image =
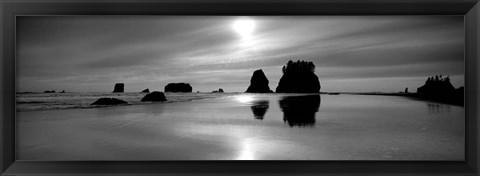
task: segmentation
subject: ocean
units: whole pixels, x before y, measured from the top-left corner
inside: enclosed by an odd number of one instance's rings
[[[147,94],[145,93],[131,92],[121,93],[99,92],[79,92],[57,93],[17,93],[16,98],[16,112],[27,111],[49,110],[56,109],[65,109],[88,108],[100,108],[106,106],[95,106],[90,104],[101,98],[115,98],[127,101],[131,105],[152,104],[152,102],[143,102],[139,101]],[[156,103],[167,103],[191,101],[202,99],[215,98],[234,95],[240,93],[176,93],[166,92],[165,95],[168,101]]]

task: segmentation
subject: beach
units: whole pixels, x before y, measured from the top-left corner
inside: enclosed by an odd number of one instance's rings
[[[227,95],[187,101],[94,108],[82,108],[17,112],[17,160],[24,160],[187,160],[437,160],[464,160],[465,124],[464,107],[394,96],[351,95],[285,94],[227,94]]]

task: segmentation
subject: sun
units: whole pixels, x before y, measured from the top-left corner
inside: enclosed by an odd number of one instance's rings
[[[251,19],[245,18],[241,18],[243,19],[237,19],[237,20],[233,22],[232,26],[233,30],[243,38],[247,38],[251,37],[255,29],[255,21]]]

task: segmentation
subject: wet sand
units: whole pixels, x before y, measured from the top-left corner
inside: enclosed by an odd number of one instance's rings
[[[244,94],[214,99],[209,99],[186,102],[126,106],[90,109],[76,109],[17,112],[17,159],[22,160],[251,160],[433,160],[464,160],[464,107],[410,99],[405,97],[385,96],[355,95],[318,95],[286,98],[286,94]]]

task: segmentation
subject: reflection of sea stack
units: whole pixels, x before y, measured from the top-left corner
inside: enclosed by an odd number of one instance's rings
[[[114,89],[113,93],[123,93],[124,91],[124,84],[122,83],[116,83],[114,87]]]
[[[448,76],[443,79],[441,74],[440,76],[436,75],[428,78],[423,86],[417,88],[417,95],[422,98],[447,103],[459,105],[464,105],[464,88],[462,87],[455,89],[453,85],[452,85]]]
[[[165,90],[163,91],[168,92],[192,92],[192,88],[190,84],[188,83],[170,83],[164,88]]]
[[[267,100],[262,100],[258,101],[251,102],[253,103],[251,107],[251,109],[253,113],[255,119],[257,119],[262,120],[267,111],[269,107],[269,101]]]
[[[290,127],[297,126],[313,126],[315,123],[315,116],[316,112],[318,112],[320,105],[321,98],[320,95],[309,95],[305,96],[288,96],[284,97],[279,101],[280,107],[284,114],[284,122],[288,123]]]
[[[273,92],[269,87],[269,81],[262,70],[260,69],[255,71],[254,72],[250,81],[250,85],[246,91],[248,93],[269,93]]]
[[[123,104],[127,104],[128,102],[114,98],[101,98],[99,99],[90,105],[114,105]]]
[[[142,102],[149,101],[167,101],[167,100],[163,92],[154,91],[154,92],[148,94],[144,96],[141,100]]]
[[[283,74],[276,89],[276,93],[318,93],[321,87],[318,78],[314,73],[315,69],[315,65],[311,62],[303,61],[292,62],[291,59],[282,69]]]

